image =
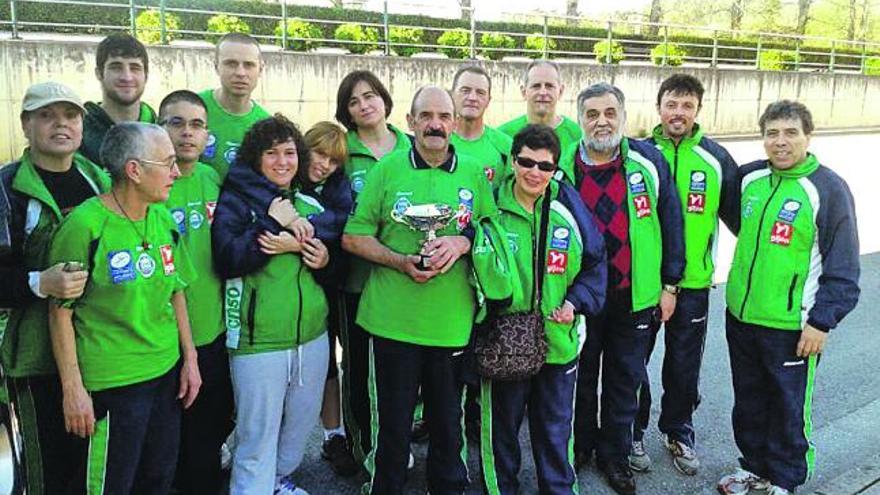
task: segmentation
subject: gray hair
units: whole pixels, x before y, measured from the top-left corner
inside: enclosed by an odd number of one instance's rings
[[[559,65],[555,62],[550,60],[544,59],[536,59],[529,63],[523,75],[522,83],[524,87],[528,85],[528,80],[529,74],[532,69],[536,67],[545,65],[552,67],[556,71],[558,80],[561,81],[561,69]]]
[[[145,158],[148,147],[152,144],[150,137],[167,134],[163,128],[155,124],[136,122],[124,122],[113,126],[107,133],[100,148],[100,158],[104,166],[109,172],[114,183],[118,183],[126,179],[125,165],[129,160]]]
[[[600,82],[591,85],[581,91],[577,98],[577,107],[580,121],[583,117],[584,109],[584,104],[587,99],[598,97],[608,94],[613,94],[618,101],[621,111],[625,113],[625,98],[623,93],[618,87],[606,82]]]
[[[790,120],[800,120],[802,126],[802,130],[805,135],[811,135],[814,129],[814,126],[811,113],[805,105],[796,101],[783,99],[772,103],[768,105],[759,120],[759,125],[762,136],[764,133],[768,122],[781,119]]]

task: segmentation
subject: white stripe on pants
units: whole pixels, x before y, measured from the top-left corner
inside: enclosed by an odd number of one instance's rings
[[[302,460],[307,439],[318,419],[326,376],[329,348],[326,332],[319,337],[303,345],[300,353],[293,349],[230,357],[231,376],[237,411],[235,434],[236,447],[234,451],[229,495],[267,495],[273,493],[277,479],[294,471]]]

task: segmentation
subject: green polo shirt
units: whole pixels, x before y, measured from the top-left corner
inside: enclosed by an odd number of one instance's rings
[[[215,99],[213,89],[203,90],[199,95],[205,104],[207,111],[209,134],[207,144],[202,154],[200,161],[209,165],[215,169],[222,181],[235,161],[237,153],[245,134],[255,122],[271,117],[269,113],[254,101],[250,111],[245,114],[232,114],[222,107]]]
[[[560,141],[560,150],[567,150],[572,144],[577,143],[583,138],[583,133],[581,128],[578,123],[564,116],[561,116],[561,121],[554,129]],[[528,120],[527,115],[522,115],[498,127],[498,130],[506,134],[512,138],[520,131],[528,125]]]
[[[186,287],[187,281],[192,279],[192,271],[186,250],[175,241],[177,227],[163,205],[151,205],[144,219],[132,222],[107,208],[97,196],[84,202],[66,217],[55,236],[50,253],[50,264],[62,262],[79,262],[88,268],[89,277],[84,294],[77,299],[61,301],[62,305],[73,309],[76,350],[85,388],[92,392],[143,382],[161,376],[173,367],[179,358],[179,342],[177,322],[171,302],[172,295]]]
[[[402,213],[408,206],[437,203],[446,205],[461,213],[459,217],[437,232],[437,236],[458,235],[474,221],[497,212],[490,186],[479,163],[467,156],[453,152],[451,159],[437,168],[428,167],[412,149],[388,154],[369,172],[365,187],[360,193],[356,210],[346,225],[345,234],[374,236],[391,250],[406,254],[418,254],[426,235],[394,220],[395,213]],[[416,283],[407,275],[385,265],[375,265],[365,286],[356,322],[375,336],[426,346],[461,347],[468,343],[476,305],[474,290],[468,281],[472,271],[469,258],[460,258],[446,274],[440,274],[423,284]]]
[[[511,168],[509,162],[512,144],[512,137],[486,125],[484,131],[479,138],[472,140],[466,140],[454,132],[450,140],[458,153],[468,155],[477,160],[482,167],[487,178],[496,188],[500,185],[503,177]]]
[[[222,282],[214,271],[212,259],[211,228],[214,210],[218,201],[220,180],[216,171],[207,165],[197,162],[189,175],[182,175],[176,179],[166,204],[177,226],[181,241],[190,255],[192,266],[198,277],[190,283],[185,291],[194,344],[198,347],[213,342],[223,331]]]

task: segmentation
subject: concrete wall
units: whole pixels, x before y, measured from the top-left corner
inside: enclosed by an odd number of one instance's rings
[[[759,72],[746,70],[684,69],[702,80],[707,89],[700,121],[710,134],[732,134],[755,133],[759,114],[768,103],[783,97],[799,99],[810,107],[818,128],[835,128],[880,126],[880,78],[847,74]],[[370,69],[385,81],[396,103],[390,120],[403,127],[411,97],[417,87],[429,83],[451,84],[452,75],[462,62],[449,60],[368,57],[268,52],[266,56],[266,71],[254,96],[269,110],[283,112],[304,127],[320,120],[331,119],[335,111],[335,95],[340,79],[352,69]],[[18,120],[22,95],[30,84],[48,80],[62,81],[76,89],[85,100],[100,100],[100,89],[94,77],[95,42],[82,41],[51,42],[2,40],[0,44],[0,115],[8,116],[0,119],[0,161],[4,162],[18,155],[25,144]],[[619,86],[627,95],[628,131],[632,136],[643,133],[656,123],[655,102],[657,86],[674,70],[645,66],[604,66],[584,62],[563,64],[563,78],[566,86],[560,111],[574,117],[577,91],[594,82],[606,79]],[[210,47],[150,47],[150,74],[144,98],[156,107],[163,96],[174,89],[186,88],[199,90],[217,85]],[[490,123],[499,124],[523,112],[524,106],[520,91],[520,78],[527,62],[486,62],[493,77],[493,99],[487,118]]]

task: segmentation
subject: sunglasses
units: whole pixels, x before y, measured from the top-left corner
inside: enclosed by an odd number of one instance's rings
[[[536,165],[540,171],[548,172],[552,172],[557,169],[557,165],[552,162],[548,161],[536,161],[532,159],[520,156],[516,156],[516,161],[521,167],[529,169],[534,168]]]

